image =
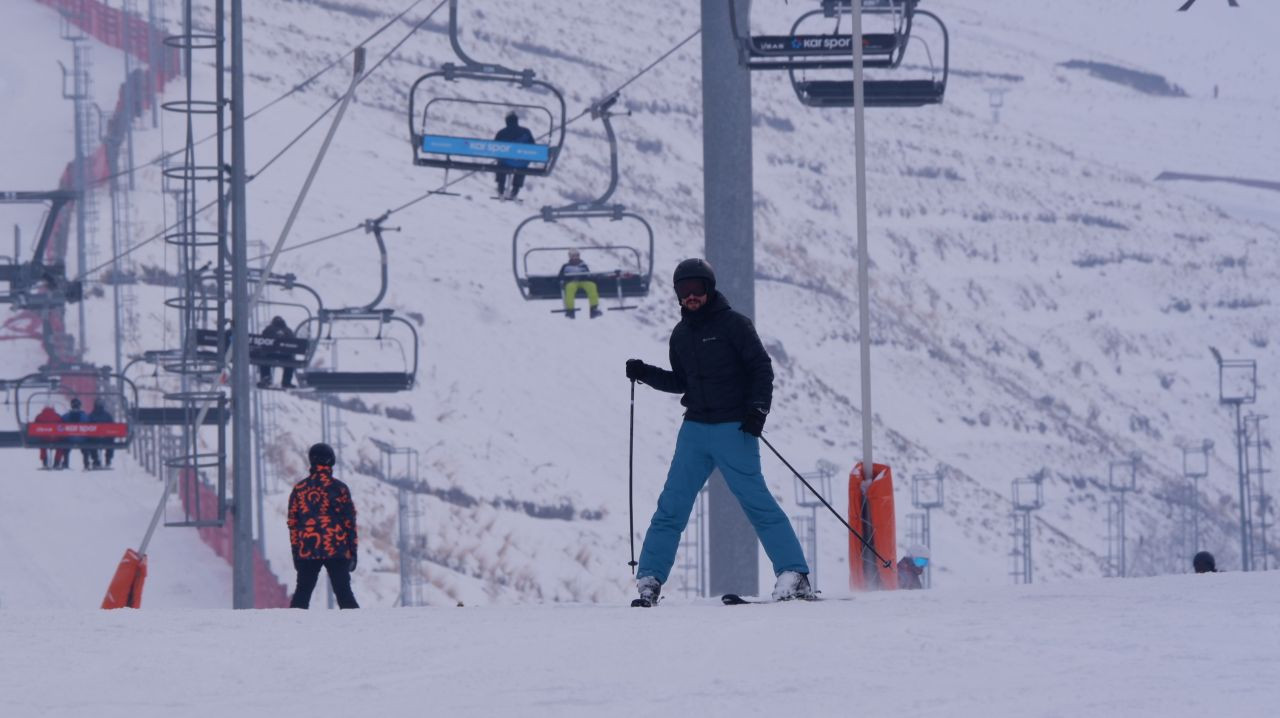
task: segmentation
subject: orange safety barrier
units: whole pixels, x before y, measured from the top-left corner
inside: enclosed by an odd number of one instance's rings
[[[147,572],[147,557],[139,554],[134,549],[127,549],[110,583],[102,604],[102,609],[131,608],[140,608],[143,588]]]
[[[864,492],[862,463],[858,462],[850,473],[848,486],[849,502],[848,522],[891,564],[887,568],[853,535],[849,535],[850,588],[856,590],[881,589],[897,589],[895,520],[892,475],[889,465],[874,463],[874,477]]]

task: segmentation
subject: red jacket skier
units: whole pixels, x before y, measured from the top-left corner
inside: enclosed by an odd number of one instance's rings
[[[60,423],[61,417],[55,409],[51,406],[46,406],[37,414],[32,423]],[[41,448],[39,453],[41,464],[44,468],[51,468],[49,461],[47,448]]]

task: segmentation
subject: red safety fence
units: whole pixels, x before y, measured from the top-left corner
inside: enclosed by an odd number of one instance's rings
[[[129,15],[98,0],[35,0],[62,13],[73,24],[103,44],[123,50],[148,65],[147,69],[126,77],[125,83],[138,83],[131,94],[122,85],[115,111],[108,120],[106,138],[86,160],[89,184],[103,182],[109,174],[108,152],[117,151],[128,122],[150,108],[168,81],[177,77],[181,71],[180,51],[163,43],[165,32],[153,27],[141,15]],[[260,551],[254,550],[255,608],[288,607],[289,592],[273,573]],[[54,335],[66,333],[60,309],[48,312],[46,317],[23,311],[20,321],[8,320],[5,329],[38,339],[42,337],[41,325],[47,317]],[[222,526],[199,528],[200,537],[226,560],[232,561],[233,515]],[[65,258],[69,225],[64,211],[45,259],[51,263]],[[63,363],[75,360],[74,347],[65,343],[47,342],[50,362]],[[121,567],[130,569],[119,575],[139,575],[136,601],[140,603],[141,581],[145,576],[145,556],[125,567],[130,558],[127,553]],[[207,486],[198,482],[181,482],[183,488],[192,483],[201,493],[200,506],[217,506],[217,498]],[[74,187],[74,163],[69,163],[59,183],[60,189]],[[124,106],[129,94],[139,99],[132,108]],[[190,497],[184,490],[184,506]],[[124,599],[125,606],[132,599]]]
[[[166,83],[181,73],[180,51],[164,43],[165,33],[159,28],[153,28],[146,19],[137,14],[126,16],[121,9],[111,7],[99,0],[35,0],[64,14],[73,24],[103,44],[126,51],[147,65],[147,69],[126,77],[125,82],[135,84],[132,96],[139,99],[132,108],[125,107],[125,85],[121,86],[116,108],[108,120],[107,137],[86,159],[87,180],[91,185],[102,182],[109,174],[108,152],[116,152],[123,138],[126,123],[150,107],[163,90]],[[57,365],[77,361],[80,350],[70,341],[65,328],[64,310],[60,307],[40,312],[25,310],[5,322],[3,339],[25,338],[43,341],[50,364]],[[65,261],[72,212],[68,211],[60,214],[44,259],[48,264]],[[75,187],[75,167],[73,161],[66,166],[59,183],[60,190]]]
[[[271,570],[260,549],[255,546],[253,563],[254,608],[285,608],[289,606],[290,596],[288,590]],[[222,525],[201,527],[197,529],[202,540],[229,563],[233,561],[234,541],[234,514],[228,514]],[[218,505],[218,497],[210,487],[203,482],[185,480],[179,482],[180,494],[184,507],[193,512],[196,506],[205,507],[214,507]]]
[[[157,83],[156,92],[162,90],[165,82],[177,76],[180,66],[180,54],[178,49],[164,44],[163,40],[165,36],[159,28],[152,28],[145,18],[138,14],[126,16],[122,9],[110,7],[99,0],[35,0],[41,4],[51,7],[63,14],[73,24],[103,44],[126,51],[141,61],[161,70],[154,75]],[[157,62],[152,62],[152,53],[157,54]]]

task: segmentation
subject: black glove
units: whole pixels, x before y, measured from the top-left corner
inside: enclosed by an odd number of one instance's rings
[[[761,435],[764,427],[767,414],[765,410],[758,408],[751,408],[741,424],[740,430],[758,439]]]
[[[354,573],[357,567],[358,559],[358,552],[353,552],[353,555],[350,561],[348,569],[349,569],[349,573]]]
[[[643,380],[649,370],[649,366],[639,359],[631,359],[626,361],[626,377],[632,381]]]

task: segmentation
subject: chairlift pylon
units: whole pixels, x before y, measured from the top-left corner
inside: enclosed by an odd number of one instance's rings
[[[50,203],[29,261],[22,261],[21,257],[14,256],[11,262],[0,262],[0,283],[8,283],[6,291],[0,292],[0,303],[10,303],[19,308],[40,310],[54,308],[81,301],[83,292],[82,282],[68,279],[64,261],[46,262],[47,250],[55,230],[63,216],[62,210],[80,199],[82,193],[72,190],[39,191],[0,191],[0,204]]]
[[[595,281],[600,297],[614,297],[618,303],[611,310],[633,309],[637,305],[626,303],[625,299],[647,296],[652,279],[654,248],[654,235],[651,225],[640,215],[627,211],[623,205],[609,202],[617,187],[619,177],[617,139],[610,119],[617,113],[611,111],[619,98],[617,92],[591,105],[591,116],[602,121],[610,151],[610,181],[604,192],[596,199],[558,207],[544,206],[539,213],[523,220],[514,230],[512,242],[513,273],[517,287],[526,300],[563,299],[565,280],[558,274],[537,273],[531,270],[530,257],[542,258],[553,252],[579,251],[606,254],[621,253],[629,255],[634,262],[632,267],[574,276],[575,280]],[[530,224],[537,221],[552,223],[564,220],[588,220],[593,219],[639,222],[647,237],[647,248],[613,244],[573,246],[530,246],[525,231]]]
[[[563,147],[567,112],[563,94],[550,83],[538,79],[532,69],[515,70],[498,64],[481,63],[470,58],[460,46],[458,38],[457,0],[449,0],[449,33],[451,46],[460,64],[446,63],[438,70],[424,74],[410,88],[408,119],[415,166],[440,168],[449,171],[500,173],[542,177],[550,174]],[[539,142],[537,134],[533,143],[498,141],[489,137],[466,136],[448,132],[440,111],[451,105],[499,108],[510,112],[519,111],[545,117],[547,126],[542,136],[547,142]],[[459,82],[504,85],[525,95],[527,99],[503,102],[457,94],[441,95],[438,90],[422,103],[419,117],[419,92],[427,87],[440,88]],[[523,164],[499,164],[503,161]]]

